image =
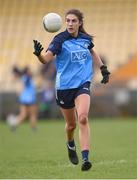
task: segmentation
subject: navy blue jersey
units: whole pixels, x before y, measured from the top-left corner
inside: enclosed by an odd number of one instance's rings
[[[54,37],[48,48],[53,54],[54,55],[56,55],[56,61],[55,59],[56,65],[57,74],[56,79],[56,89],[60,90],[77,88],[78,87],[84,83],[91,80],[93,76],[92,57],[90,51],[90,49],[92,49],[94,45],[93,46],[92,40],[90,36],[84,33],[79,32],[78,36],[76,38],[71,36],[68,32],[67,30],[65,31],[60,33]]]

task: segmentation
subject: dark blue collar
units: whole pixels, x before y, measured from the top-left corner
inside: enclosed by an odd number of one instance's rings
[[[91,39],[91,37],[84,33],[80,32],[78,33],[77,37],[75,37],[71,36],[71,35],[67,30],[67,29],[64,31],[67,37],[71,39],[85,38],[88,39],[86,38]]]

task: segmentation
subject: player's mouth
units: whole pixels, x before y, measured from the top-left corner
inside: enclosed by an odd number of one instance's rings
[[[71,28],[68,28],[69,31],[73,31],[75,29]]]

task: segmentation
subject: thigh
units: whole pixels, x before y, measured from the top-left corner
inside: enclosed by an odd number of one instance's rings
[[[78,116],[82,114],[84,114],[88,116],[90,105],[90,96],[87,94],[80,94],[80,95],[76,97],[75,101],[75,105]]]
[[[75,108],[68,109],[60,108],[63,115],[67,124],[75,124],[77,119],[76,110]]]
[[[20,108],[20,114],[26,116],[28,114],[28,110],[26,105],[22,105],[21,103]]]
[[[30,116],[36,116],[37,112],[37,107],[34,103],[34,105],[29,105],[28,108],[28,112]]]

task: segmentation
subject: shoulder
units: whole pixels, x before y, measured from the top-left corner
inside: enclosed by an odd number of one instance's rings
[[[79,38],[82,39],[86,39],[84,40],[88,41],[88,45],[89,43],[88,48],[88,49],[92,49],[94,46],[93,42],[93,38],[89,35],[85,33],[80,32],[79,34]]]
[[[63,42],[68,39],[69,39],[70,36],[68,32],[66,31],[64,31],[56,35],[53,39],[53,41],[59,42]]]
[[[62,32],[56,35],[51,42],[47,50],[49,50],[54,54],[52,55],[57,55],[61,52],[62,46],[62,45],[64,42],[65,41],[69,39],[70,37],[69,33],[67,31],[63,31],[65,32]]]
[[[88,39],[86,40],[93,41],[93,38],[89,35],[85,33],[80,32],[79,34],[79,38]]]

